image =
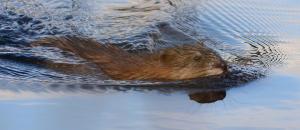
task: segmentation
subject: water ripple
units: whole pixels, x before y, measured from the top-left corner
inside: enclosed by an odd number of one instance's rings
[[[283,42],[281,35],[284,33],[283,28],[282,15],[292,10],[278,9],[283,2],[279,1],[266,6],[270,2],[266,1],[264,6],[260,6],[261,2],[254,0],[203,0],[205,1],[191,0],[186,1],[178,0],[145,0],[140,1],[136,0],[129,1],[117,0],[112,2],[91,0],[86,1],[78,0],[5,0],[0,2],[0,44],[1,45],[0,56],[4,57],[8,55],[15,57],[1,59],[0,68],[0,73],[1,77],[21,78],[26,79],[66,82],[66,80],[73,82],[79,81],[105,85],[137,85],[135,84],[157,85],[157,83],[149,82],[144,83],[140,82],[116,81],[103,79],[99,81],[98,77],[74,75],[67,73],[62,73],[46,69],[34,67],[23,63],[20,57],[16,58],[19,55],[29,54],[29,58],[35,58],[39,55],[48,60],[68,62],[76,61],[76,59],[65,56],[58,51],[45,48],[39,50],[35,50],[26,49],[26,44],[33,40],[51,35],[79,35],[83,37],[88,37],[95,38],[100,41],[113,43],[120,46],[129,51],[149,51],[163,47],[187,43],[193,43],[201,41],[219,53],[227,61],[230,66],[231,73],[222,78],[205,79],[188,84],[186,83],[181,84],[177,82],[167,84],[189,86],[205,86],[204,84],[212,80],[218,80],[217,85],[211,84],[207,86],[235,86],[262,77],[268,70],[277,65],[283,64],[286,57],[280,46]]]

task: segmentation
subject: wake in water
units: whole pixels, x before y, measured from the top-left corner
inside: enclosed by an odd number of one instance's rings
[[[92,0],[85,1],[77,0],[65,0],[61,1],[53,0],[47,1],[41,0],[19,1],[1,1],[0,6],[0,46],[0,57],[2,57],[0,65],[0,74],[2,78],[34,80],[48,82],[85,83],[103,85],[136,85],[173,86],[219,88],[223,88],[235,86],[257,79],[265,75],[271,67],[284,61],[284,55],[278,46],[280,42],[280,29],[276,20],[272,15],[256,17],[261,11],[259,6],[253,6],[257,4],[245,1],[221,1],[217,0],[207,1],[182,1],[178,0],[146,1],[131,1],[132,3],[121,1],[111,3],[107,2]],[[203,40],[205,45],[218,52],[229,65],[229,73],[221,77],[214,77],[204,78],[187,82],[174,82],[166,83],[131,81],[119,81],[111,80],[107,77],[103,75],[97,75],[89,73],[72,73],[72,69],[65,71],[55,71],[38,66],[38,63],[44,61],[53,61],[63,63],[70,63],[78,66],[85,64],[84,60],[58,49],[52,49],[42,47],[33,49],[29,47],[29,43],[43,37],[48,37],[54,35],[58,36],[71,35],[93,38],[104,43],[110,42],[130,52],[138,52],[142,51],[151,52],[176,45],[187,44],[194,44]],[[253,4],[248,10],[239,9],[244,5]],[[91,66],[90,70],[96,70]],[[269,12],[272,10],[267,10],[264,12]],[[73,68],[69,66],[65,68]]]

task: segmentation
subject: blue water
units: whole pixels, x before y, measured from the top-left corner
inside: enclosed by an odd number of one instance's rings
[[[163,1],[90,0],[86,1],[78,0],[31,0],[27,1],[5,0],[0,2],[0,54],[12,54],[22,58],[8,59],[0,59],[0,130],[7,130],[167,130],[190,130],[201,129],[224,130],[254,130],[300,129],[300,94],[300,70],[298,66],[300,62],[300,18],[299,1],[293,0],[225,0],[183,1],[177,0]],[[33,59],[44,58],[64,62],[81,62],[75,57],[66,57],[58,51],[45,48],[32,49],[27,47],[28,43],[39,38],[54,35],[69,35],[69,34],[95,38],[103,43],[109,41],[128,50],[136,50],[149,51],[174,44],[178,44],[195,40],[210,39],[205,44],[217,51],[231,67],[232,74],[221,79],[206,80],[202,81],[177,83],[141,82],[116,81],[108,79],[102,79],[93,75],[83,75],[75,73],[65,73],[38,67],[31,63],[23,63],[20,59],[29,58]],[[172,34],[159,28],[159,23],[166,23],[177,32],[184,33],[183,37],[174,38]]]

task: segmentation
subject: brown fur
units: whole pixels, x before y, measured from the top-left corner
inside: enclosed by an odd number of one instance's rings
[[[200,43],[192,45],[184,45],[163,49],[159,51],[151,53],[133,54],[111,44],[101,44],[92,39],[73,37],[53,37],[51,38],[45,38],[32,43],[33,46],[41,45],[45,45],[57,47],[65,51],[71,52],[97,65],[102,71],[113,79],[126,80],[158,80],[162,81],[175,80],[181,80],[197,78],[214,75],[218,75],[224,73],[226,70],[226,65],[220,57],[211,50],[205,47]]]

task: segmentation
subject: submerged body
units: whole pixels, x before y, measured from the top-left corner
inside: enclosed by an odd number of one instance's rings
[[[124,80],[153,80],[160,81],[183,80],[191,79],[223,74],[227,70],[225,62],[213,51],[205,47],[200,43],[191,45],[189,44],[167,48],[151,53],[130,53],[116,46],[109,44],[102,44],[92,39],[73,37],[52,37],[50,38],[45,38],[32,43],[33,46],[45,45],[59,48],[65,51],[71,52],[90,62],[95,64],[107,75],[113,79]]]

